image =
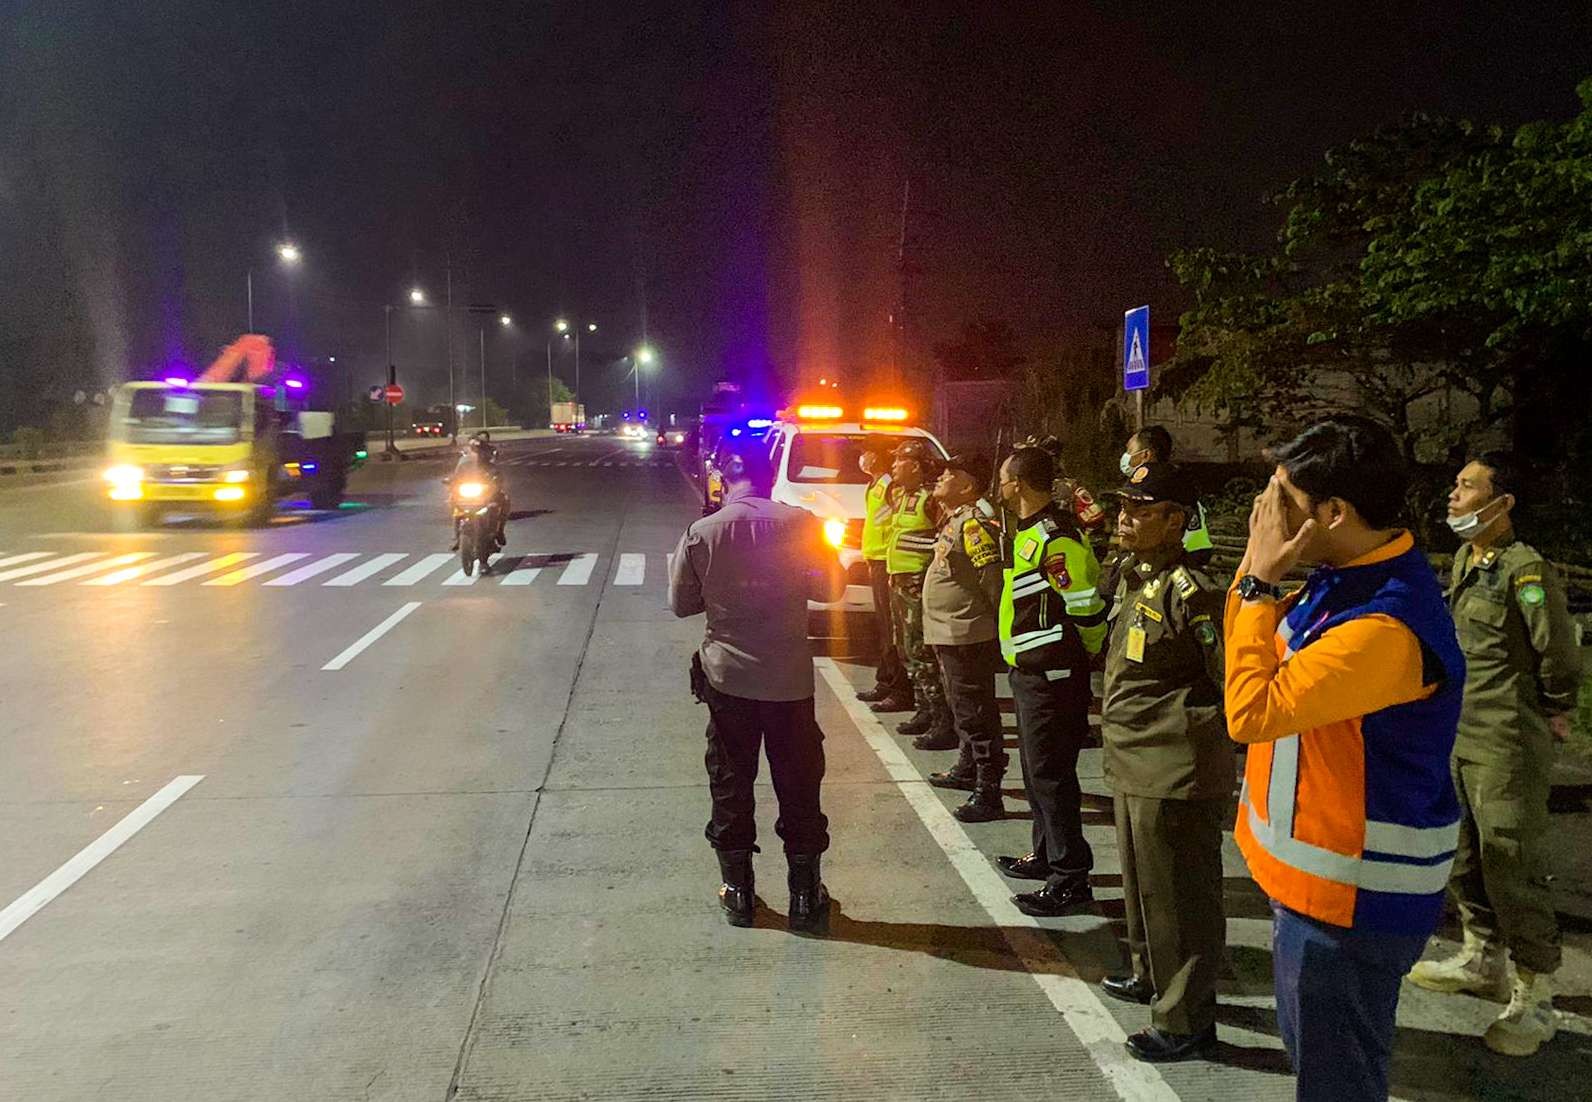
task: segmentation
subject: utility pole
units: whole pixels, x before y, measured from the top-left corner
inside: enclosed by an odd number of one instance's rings
[[[449,386],[450,432],[450,441],[453,446],[457,446],[459,412],[457,408],[453,347],[452,306],[452,275],[451,254],[448,254],[446,265],[447,299],[446,307],[447,359]]]
[[[905,323],[907,288],[907,266],[906,253],[908,218],[910,203],[910,176],[904,181],[896,262],[897,274],[897,294],[891,320],[893,386],[899,388],[904,381]]]
[[[247,331],[252,334],[254,330],[253,297],[252,286],[252,267],[246,271],[247,312],[248,316],[248,324]]]
[[[488,429],[486,377],[486,362],[484,342],[484,324],[479,327],[479,344],[481,384],[480,389],[481,399],[482,430]]]

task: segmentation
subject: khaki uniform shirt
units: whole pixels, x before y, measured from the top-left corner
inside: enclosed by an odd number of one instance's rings
[[[1105,665],[1102,719],[1105,773],[1116,794],[1173,799],[1213,799],[1230,797],[1235,781],[1234,751],[1226,733],[1223,709],[1224,664],[1222,623],[1226,593],[1205,574],[1186,564],[1184,549],[1180,546],[1151,556],[1126,558],[1119,581]]]
[[[980,500],[956,509],[940,527],[936,537],[934,555],[925,574],[923,593],[923,639],[927,645],[965,645],[994,641],[998,636],[998,617],[1002,585],[1002,568],[998,535]]]
[[[1567,610],[1564,582],[1539,553],[1510,534],[1477,557],[1470,543],[1462,546],[1455,558],[1448,599],[1467,664],[1467,677],[1455,751],[1457,758],[1478,763],[1514,764],[1525,754],[1540,763],[1552,756],[1553,738],[1546,718],[1574,708],[1581,678],[1576,630]]]

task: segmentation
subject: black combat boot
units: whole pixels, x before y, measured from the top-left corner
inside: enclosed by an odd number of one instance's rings
[[[926,779],[930,785],[942,788],[965,791],[973,791],[976,787],[976,768],[969,745],[962,743],[956,764],[949,770],[942,772],[930,772]]]
[[[755,914],[755,886],[752,859],[752,850],[716,850],[720,866],[723,882],[718,891],[719,902],[729,924],[738,927],[752,927]]]
[[[912,717],[898,726],[897,733],[901,735],[914,736],[925,734],[933,727],[935,715],[934,709],[923,690],[914,688],[914,697],[917,709]]]
[[[960,741],[956,733],[950,712],[943,699],[934,706],[931,729],[914,740],[913,747],[922,750],[944,750],[957,749]]]
[[[820,855],[788,854],[788,883],[790,895],[788,926],[790,931],[827,934],[831,899],[820,878]]]
[[[995,821],[1004,819],[1005,813],[1001,790],[997,787],[977,787],[964,803],[953,810],[954,817],[965,823]]]
[[[870,710],[875,714],[897,713],[911,710],[914,706],[912,698],[909,692],[903,692],[891,691],[888,695],[870,704]]]

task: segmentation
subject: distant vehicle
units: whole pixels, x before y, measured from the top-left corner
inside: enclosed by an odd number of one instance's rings
[[[661,427],[656,434],[656,443],[659,447],[670,448],[683,448],[686,444],[691,431],[685,426]]]
[[[231,345],[197,381],[174,379],[125,383],[114,392],[103,476],[112,523],[119,529],[136,529],[159,521],[166,510],[203,511],[248,524],[266,523],[279,502],[304,495],[316,509],[333,509],[341,502],[348,473],[367,458],[363,433],[337,432],[333,412],[309,410],[304,380],[286,377],[275,383],[264,383],[274,370],[274,354],[267,339],[250,335]],[[247,358],[249,381],[234,381]]]
[[[647,440],[651,435],[651,431],[646,424],[637,422],[625,422],[620,427],[619,434],[623,439],[638,440]]]
[[[933,434],[909,423],[907,410],[894,407],[865,408],[862,420],[848,420],[843,409],[828,405],[783,410],[765,437],[775,478],[772,500],[810,511],[823,520],[826,540],[838,550],[847,580],[847,591],[842,601],[821,607],[849,612],[873,611],[872,593],[861,542],[868,479],[858,464],[868,437],[922,438],[944,459],[947,451]]]
[[[416,436],[423,436],[440,437],[445,435],[443,423],[439,422],[421,422],[413,425],[413,431]]]
[[[449,481],[452,515],[458,541],[461,569],[465,576],[471,576],[478,561],[483,575],[488,572],[490,556],[500,548],[496,539],[502,506],[490,483],[481,478],[467,476]]]
[[[550,423],[555,433],[576,433],[585,431],[587,426],[584,405],[570,401],[550,403]]]

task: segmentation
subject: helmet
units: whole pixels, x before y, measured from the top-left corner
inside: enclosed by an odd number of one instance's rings
[[[943,465],[944,459],[933,450],[925,440],[920,438],[909,438],[898,445],[894,452],[895,458],[913,460],[922,465],[927,473],[937,472]]]
[[[469,442],[469,448],[476,461],[490,463],[495,456],[495,448],[490,442],[490,435],[486,432],[479,432],[472,436]]]

